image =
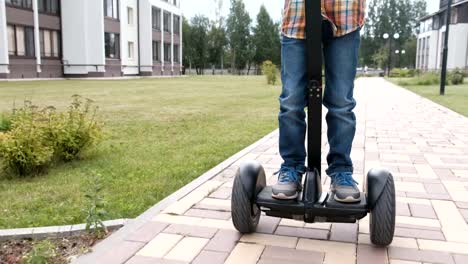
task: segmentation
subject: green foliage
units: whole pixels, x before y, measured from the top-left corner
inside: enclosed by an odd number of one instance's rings
[[[208,60],[208,36],[207,34],[210,22],[206,16],[200,15],[196,15],[198,16],[193,17],[191,23],[191,41],[190,45],[192,45],[193,51],[192,57],[193,59],[192,63],[197,70],[197,74],[203,74],[203,70],[205,67]]]
[[[225,29],[222,24],[220,25],[212,24],[210,30],[208,34],[208,61],[213,65],[221,65],[222,56],[224,55],[224,51],[225,47],[227,44],[226,34]],[[223,23],[221,20],[219,23]]]
[[[400,34],[399,40],[391,39],[392,45],[392,67],[395,65],[401,65],[401,67],[414,67],[416,50],[416,41],[415,36],[419,23],[418,19],[426,14],[426,6],[427,4],[425,0],[371,0],[368,5],[366,23],[362,39],[362,43],[360,52],[362,65],[375,66],[379,66],[373,56],[382,48],[390,51],[389,43],[389,39],[386,40],[382,37],[384,33],[388,33],[392,37],[395,32]],[[397,49],[405,49],[406,56],[396,55],[393,51]]]
[[[90,233],[94,234],[97,238],[101,238],[107,234],[107,229],[102,220],[108,215],[105,209],[105,202],[103,194],[103,182],[101,174],[92,174],[87,180],[85,187],[85,207],[84,211],[86,214],[86,230]]]
[[[11,126],[11,115],[6,113],[2,113],[0,117],[0,132],[4,132],[10,130]]]
[[[274,23],[264,5],[262,5],[259,13],[257,17],[257,25],[253,29],[253,42],[255,53],[254,58],[253,58],[256,65],[261,65],[265,61],[269,60],[278,65],[281,63],[280,58],[281,47],[280,40],[280,36],[278,32],[278,25]]]
[[[50,241],[46,240],[45,240],[38,243],[33,246],[32,250],[23,256],[23,260],[25,264],[47,264],[51,262],[52,260],[56,255],[55,247],[54,246]]]
[[[415,73],[414,69],[407,69],[395,68],[391,70],[390,75],[389,77],[394,78],[401,78],[414,77]]]
[[[102,134],[101,126],[95,120],[95,116],[97,108],[92,106],[92,101],[75,95],[66,113],[57,113],[54,107],[48,107],[40,109],[27,100],[22,108],[14,109],[10,121],[9,130],[4,133],[0,134],[0,157],[5,170],[11,175],[24,176],[38,173],[52,164],[54,160],[61,161],[70,161],[78,158],[82,152],[100,141]]]
[[[53,158],[54,150],[52,145],[47,136],[44,128],[47,120],[48,120],[46,111],[39,111],[37,107],[30,102],[26,100],[24,107],[19,109],[14,110],[11,122],[11,129],[6,133],[0,134],[0,158],[3,160],[4,170],[20,176],[24,176],[37,173],[49,165]]]
[[[381,47],[376,53],[372,55],[372,59],[375,64],[376,65],[380,68],[385,69],[388,61],[388,49],[384,47]]]
[[[427,72],[422,74],[421,74],[414,78],[399,80],[397,82],[398,84],[403,86],[416,85],[421,85],[425,86],[432,85],[438,85],[440,82],[440,74],[436,72]],[[446,82],[448,85],[448,80]]]
[[[458,85],[463,84],[464,80],[464,76],[463,72],[459,69],[455,69],[450,73],[449,77],[453,85]]]
[[[240,70],[244,69],[248,62],[251,50],[248,49],[249,45],[250,33],[250,29],[251,19],[249,14],[246,9],[244,2],[241,0],[231,0],[230,13],[227,20],[227,34],[229,41],[231,52],[231,66],[233,70]]]
[[[71,103],[66,113],[52,114],[50,120],[50,125],[47,130],[50,141],[53,142],[55,154],[58,159],[64,161],[70,161],[78,158],[79,154],[83,151],[99,142],[102,135],[102,129],[95,119],[97,107],[93,106],[93,102],[89,99],[85,99],[78,95],[74,95]]]
[[[267,80],[267,83],[270,84],[275,85],[277,81],[278,70],[276,65],[271,62],[272,61],[266,60],[268,61],[263,62],[261,69],[262,69],[262,74],[266,76]]]

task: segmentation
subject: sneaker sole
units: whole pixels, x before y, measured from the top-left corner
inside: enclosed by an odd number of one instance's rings
[[[361,201],[361,198],[354,198],[351,196],[345,197],[347,198],[342,199],[338,198],[335,194],[334,199],[334,200],[342,203],[355,203]]]
[[[291,196],[288,196],[282,193],[277,193],[279,194],[272,194],[272,197],[276,199],[283,200],[293,200],[297,198],[298,197],[298,193],[295,194]]]

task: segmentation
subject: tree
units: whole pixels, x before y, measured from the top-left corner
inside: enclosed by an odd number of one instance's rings
[[[271,18],[264,5],[262,5],[259,13],[257,17],[257,24],[253,31],[253,45],[255,49],[255,54],[253,58],[254,63],[259,66],[265,61],[269,60],[278,66],[280,63],[280,54],[281,50],[279,30],[279,25],[274,23]]]
[[[231,62],[232,72],[236,69],[240,72],[240,70],[244,69],[248,61],[249,50],[248,52],[251,18],[246,10],[245,5],[242,0],[231,0],[230,14],[227,20],[227,34],[229,41],[231,51]]]
[[[183,64],[186,68],[188,65],[190,69],[192,68],[193,54],[192,37],[191,31],[191,27],[188,21],[184,16],[182,21],[183,45],[183,50],[184,48],[183,57]]]
[[[403,48],[409,40],[413,38],[417,32],[418,19],[426,14],[426,2],[422,0],[371,0],[367,12],[368,16],[361,44],[361,63],[375,65],[374,55],[378,54],[381,55],[383,51],[379,51],[384,45],[388,49],[389,41],[382,38],[383,34],[388,33],[391,37],[395,33],[399,33],[400,38],[397,40],[392,39],[392,56],[395,56],[394,50]],[[413,51],[407,50],[407,58]],[[406,63],[401,65],[410,66]]]
[[[202,75],[208,59],[208,38],[207,33],[209,25],[209,20],[206,16],[198,15],[192,18],[191,23],[190,29],[191,29],[190,35],[191,43],[188,45],[191,45],[193,50],[192,58],[193,58],[192,62],[196,69],[197,74]]]
[[[212,64],[213,67],[218,66],[222,66],[222,60],[225,48],[227,44],[226,33],[224,27],[216,24],[212,22],[208,36],[208,62]]]

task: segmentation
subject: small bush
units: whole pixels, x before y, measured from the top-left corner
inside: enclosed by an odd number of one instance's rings
[[[82,151],[83,151],[99,142],[101,138],[102,132],[100,125],[96,122],[95,118],[97,107],[92,106],[92,101],[88,99],[84,99],[78,95],[74,95],[72,103],[69,107],[68,112],[59,114],[51,112],[50,119],[51,126],[49,127],[48,134],[51,140],[54,144],[55,155],[62,161],[70,161],[76,159]]]
[[[86,230],[97,238],[100,239],[108,233],[107,229],[103,222],[104,217],[107,216],[107,212],[105,210],[105,201],[102,193],[103,191],[103,185],[102,176],[99,174],[92,174],[85,185],[85,200],[86,208],[83,210],[86,214]]]
[[[0,132],[5,132],[9,130],[10,130],[11,126],[11,116],[9,114],[3,113],[2,113],[0,117]]]
[[[38,111],[36,106],[34,106],[29,102],[25,102],[25,107],[15,111],[11,121],[11,127],[9,131],[0,135],[0,156],[3,160],[4,167],[3,169],[11,172],[17,175],[22,176],[39,172],[48,165],[52,161],[54,150],[52,145],[47,136],[43,127],[44,121],[46,117],[42,111]]]
[[[394,68],[390,73],[390,77],[393,78],[399,78],[414,77],[414,70],[412,69],[406,69]]]
[[[56,255],[55,247],[54,246],[50,241],[46,240],[43,241],[36,244],[35,244],[30,252],[23,256],[24,263],[29,264],[47,264],[51,262]]]
[[[271,61],[268,60],[264,62],[261,67],[262,71],[262,74],[266,76],[267,80],[267,83],[270,84],[275,85],[277,81],[278,69],[276,65],[271,62]]]
[[[97,108],[92,106],[92,101],[76,95],[73,99],[68,111],[63,113],[58,113],[54,107],[47,107],[40,110],[30,102],[26,101],[24,107],[19,109],[14,109],[12,114],[2,122],[5,131],[0,134],[0,157],[5,170],[17,175],[22,176],[38,173],[48,166],[54,161],[70,161],[78,158],[83,151],[99,142],[101,138],[102,132],[101,126],[95,119]]]
[[[458,69],[454,69],[449,75],[449,79],[450,78],[452,84],[455,85],[463,84],[464,80],[464,76],[462,71]]]
[[[408,79],[400,80],[398,80],[398,84],[403,86],[414,85],[425,85],[423,86],[432,85],[436,85],[440,84],[440,74],[436,72],[427,72],[416,76],[416,77]],[[448,78],[445,83],[448,84]]]
[[[429,72],[427,73],[422,74],[416,78],[416,85],[435,85],[440,83],[440,75],[434,72]]]

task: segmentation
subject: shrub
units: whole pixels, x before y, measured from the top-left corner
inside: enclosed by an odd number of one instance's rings
[[[414,85],[426,85],[424,86],[431,85],[438,85],[440,82],[440,74],[436,72],[427,72],[422,74],[421,74],[413,78],[401,80],[398,80],[398,84],[403,86]],[[448,84],[448,80],[446,80],[446,84]]]
[[[9,114],[3,113],[2,113],[0,117],[0,132],[5,132],[9,130],[10,130],[11,126],[11,116]]]
[[[97,108],[92,106],[93,102],[89,99],[84,99],[80,96],[74,94],[72,102],[66,113],[60,113],[58,114],[54,112],[50,113],[50,124],[48,132],[51,142],[54,142],[54,149],[56,157],[63,161],[70,161],[76,159],[83,151],[99,142],[101,138],[102,132],[101,126],[95,119]]]
[[[416,78],[416,85],[435,85],[440,83],[440,75],[435,72],[429,72],[422,74]]]
[[[25,102],[25,107],[14,111],[14,115],[12,117],[10,130],[0,136],[0,157],[3,159],[4,169],[20,176],[24,176],[30,174],[39,172],[49,164],[53,157],[54,149],[43,128],[44,121],[46,117],[42,111],[38,111],[36,106],[34,106],[29,102]]]
[[[399,78],[414,77],[415,73],[414,69],[408,69],[394,68],[390,73],[390,77],[393,78]]]
[[[99,174],[92,174],[92,176],[87,180],[85,193],[85,204],[86,208],[84,210],[86,214],[86,230],[90,233],[94,234],[95,237],[99,239],[103,237],[108,232],[106,227],[103,222],[103,220],[107,213],[105,210],[105,201],[102,193],[103,191],[103,187],[102,176]]]
[[[463,84],[464,80],[464,76],[462,71],[458,69],[454,69],[449,75],[449,79],[450,78],[452,84],[455,85]]]
[[[29,264],[49,264],[56,255],[56,252],[54,247],[52,243],[47,240],[45,240],[36,244],[35,244],[30,252],[23,256],[24,263]]]
[[[0,135],[0,157],[2,160],[3,169],[19,176],[24,176],[40,172],[55,160],[62,161],[70,161],[77,158],[83,151],[99,142],[101,138],[102,132],[101,126],[95,119],[97,108],[92,105],[92,101],[75,95],[69,107],[67,112],[58,113],[54,107],[47,107],[40,110],[30,102],[26,101],[23,108],[18,109],[14,109],[12,114],[7,119],[3,118],[1,123],[5,130]]]
[[[266,76],[267,80],[267,83],[270,84],[275,85],[277,81],[278,70],[276,65],[271,62],[271,61],[268,60],[264,62],[263,63],[261,67],[262,71],[262,74]]]

